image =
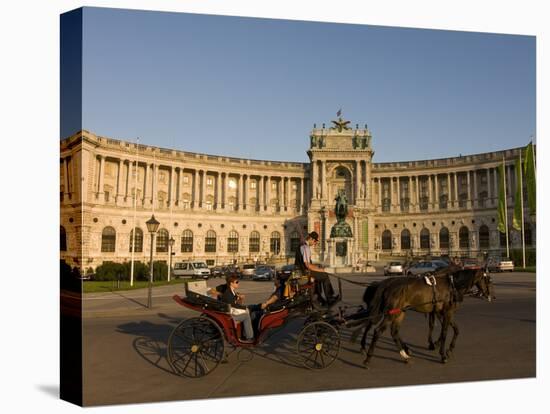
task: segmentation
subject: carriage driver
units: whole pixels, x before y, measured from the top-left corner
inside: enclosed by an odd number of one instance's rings
[[[317,245],[319,236],[317,232],[313,231],[307,235],[305,241],[296,252],[295,261],[296,268],[304,274],[308,273],[315,281],[315,292],[320,303],[330,307],[336,303],[339,299],[339,295],[335,295],[328,273],[324,271],[321,267],[314,265],[311,261],[311,247]]]

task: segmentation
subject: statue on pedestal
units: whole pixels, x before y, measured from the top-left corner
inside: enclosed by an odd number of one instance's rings
[[[346,195],[344,190],[339,190],[336,198],[335,199],[336,202],[335,207],[335,214],[337,218],[337,222],[332,228],[330,238],[339,237],[353,237],[351,228],[345,220],[348,213],[348,203]]]

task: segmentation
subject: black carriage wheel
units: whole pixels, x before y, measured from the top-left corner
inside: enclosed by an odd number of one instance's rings
[[[297,346],[297,352],[303,363],[308,369],[323,369],[332,364],[338,355],[340,346],[340,339],[338,331],[332,326],[326,322],[318,321],[307,324],[298,335]]]
[[[216,323],[207,318],[201,317],[194,317],[196,318],[186,319],[174,328],[168,340],[168,361],[173,371],[179,375],[196,378],[207,375],[215,369],[224,357],[224,337],[222,332]]]

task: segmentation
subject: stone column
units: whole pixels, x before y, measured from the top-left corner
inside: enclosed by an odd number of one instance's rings
[[[158,164],[154,163],[152,165],[151,163],[152,171],[152,202],[154,205],[156,209],[157,206],[157,200],[158,196],[157,191],[158,168]]]
[[[237,190],[236,203],[236,207],[238,210],[242,210],[243,189],[242,180],[242,176],[241,174],[237,174]]]
[[[326,199],[327,197],[326,178],[326,161],[323,160],[321,163],[322,173],[321,171],[322,177],[322,190],[321,188],[322,199]]]
[[[266,210],[270,212],[271,210],[271,178],[272,177],[268,176],[266,178]]]
[[[400,182],[400,177],[398,176],[396,177],[397,195],[397,200],[396,204],[397,208],[397,211],[401,211],[401,201]]]
[[[217,210],[221,210],[222,201],[221,200],[221,193],[222,189],[221,180],[221,172],[218,171],[218,173],[216,177],[216,186],[215,209]]]
[[[471,189],[470,178],[470,171],[466,171],[467,179],[467,208],[470,209],[471,209],[473,204],[472,203]]]
[[[177,181],[176,194],[176,205],[180,206],[181,204],[182,183],[183,179],[183,170],[180,166],[178,169]]]
[[[259,188],[258,191],[258,195],[259,211],[261,212],[265,210],[264,188],[264,176],[260,176],[258,180],[258,184]]]
[[[276,177],[278,178],[276,182],[277,182],[277,197],[279,209],[279,212],[282,208],[283,204],[283,193],[282,189],[283,183],[283,177]]]
[[[439,179],[436,173],[434,176],[434,186],[435,194],[434,206],[436,210],[439,210]]]
[[[456,207],[458,207],[458,181],[457,177],[458,173],[456,172],[453,173],[454,177],[454,201],[453,205]]]
[[[358,200],[360,197],[360,182],[361,174],[360,161],[356,159],[355,165],[356,163],[356,177],[355,194],[354,201],[355,205],[358,205]]]
[[[148,183],[149,177],[149,168],[147,163],[145,162],[144,166],[143,185],[143,193],[142,204],[145,204],[147,199],[148,199],[150,190],[149,187]],[[138,166],[138,172],[139,170],[139,164]],[[136,198],[137,196],[137,191],[136,193]]]
[[[132,161],[128,160],[126,160],[127,162],[127,168],[126,181],[125,192],[124,201],[126,202],[128,198],[130,186],[131,184],[131,171],[133,167],[132,165]]]
[[[432,176],[430,175],[428,175],[428,210],[431,211],[433,210],[434,201],[433,200],[432,181]]]
[[[206,186],[207,176],[207,172],[206,170],[202,170],[201,192],[200,197],[200,207],[204,209],[205,208],[206,196]]]
[[[247,209],[249,196],[249,190],[250,182],[249,175],[243,175],[243,206],[245,210]]]
[[[304,186],[305,178],[301,177],[300,180],[300,201],[298,205],[297,205],[299,213],[303,213],[305,211],[304,194]]]
[[[117,183],[116,187],[115,204],[119,204],[119,200],[120,202],[122,198],[122,173],[123,161],[120,157],[119,160],[117,174]]]
[[[472,172],[473,176],[473,193],[474,191],[472,202],[472,206],[473,208],[477,208],[478,206],[478,201],[477,203],[478,198],[477,181],[477,170],[475,170]]]
[[[452,194],[451,189],[451,173],[447,173],[447,208],[450,208],[452,205],[451,198]]]
[[[222,188],[222,208],[225,210],[227,207],[227,191],[228,185],[227,178],[227,174],[228,173],[224,172],[222,174],[223,183]]]
[[[488,192],[487,196],[488,200],[491,200],[492,198],[492,191],[490,177],[490,170],[488,167],[486,170],[487,194]],[[487,206],[488,208],[488,205]]]
[[[169,197],[168,195],[169,201],[169,206],[174,206],[175,196],[175,168],[174,166],[170,166],[169,187]]]
[[[199,199],[200,201],[199,192],[199,170],[195,168],[194,173],[193,187],[194,189],[192,199],[193,199],[192,204],[193,209],[198,209],[199,207]]]
[[[379,212],[382,211],[382,182],[381,177],[378,177],[378,202],[377,209]]]
[[[98,182],[98,198],[104,194],[104,177],[105,161],[105,157],[101,155],[100,156],[100,164]]]
[[[409,211],[413,211],[413,189],[412,180],[412,176],[409,175],[408,179],[409,191],[408,197],[409,199]]]
[[[285,177],[285,182],[286,186],[285,191],[285,210],[288,210],[288,208],[290,204],[290,193],[291,181],[290,177]]]
[[[420,178],[417,174],[415,177],[416,191],[416,211],[420,211]]]

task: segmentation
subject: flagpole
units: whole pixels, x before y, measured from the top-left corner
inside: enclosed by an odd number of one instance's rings
[[[522,247],[522,252],[523,268],[527,267],[526,266],[525,242],[524,221],[524,208],[523,193],[522,162],[521,151],[520,149],[519,160],[519,172],[520,184],[519,182],[520,190],[520,194],[521,216],[521,225]]]
[[[134,282],[134,262],[135,254],[136,222],[137,200],[137,177],[138,173],[139,151],[139,136],[136,141],[136,154],[134,174],[134,186],[133,190],[134,194],[133,216],[132,233],[131,263],[130,286],[133,286]]]
[[[503,156],[503,177],[504,199],[504,204],[505,226],[506,244],[507,254],[507,258],[510,258],[509,249],[508,216],[507,197],[506,173],[505,159]]]

